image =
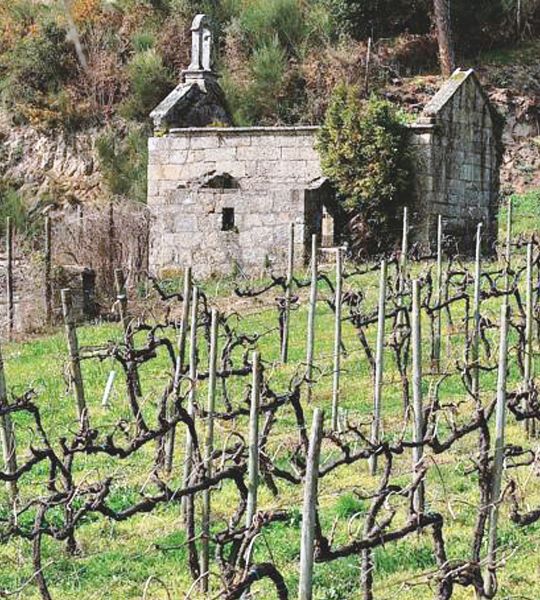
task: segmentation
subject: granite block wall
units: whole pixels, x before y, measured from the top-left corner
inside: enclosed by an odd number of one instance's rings
[[[471,71],[457,71],[448,83],[446,93],[439,93],[427,106],[422,117],[411,128],[411,143],[415,158],[416,217],[414,221],[416,238],[426,243],[435,239],[438,214],[442,215],[446,233],[454,237],[462,250],[468,251],[473,247],[477,223],[482,222],[484,227],[485,245],[489,246],[496,236],[496,218],[499,187],[499,161],[496,138],[497,134],[492,111],[480,86]]]
[[[201,188],[197,189],[181,189],[170,191],[163,200],[153,206],[159,213],[158,223],[154,228],[151,250],[152,264],[159,267],[193,265],[195,276],[204,278],[240,272],[255,276],[269,268],[282,269],[286,263],[289,240],[290,223],[295,223],[295,258],[298,265],[304,261],[304,238],[309,227],[304,221],[306,197],[305,190],[218,190]],[[234,210],[234,225],[228,229],[224,229],[224,209]]]
[[[316,128],[229,128],[225,129],[183,129],[170,132],[168,136],[151,138],[149,142],[148,203],[154,217],[150,245],[150,264],[154,271],[173,266],[192,265],[197,278],[228,274],[240,270],[252,275],[269,268],[282,269],[286,263],[290,223],[295,223],[295,262],[300,265],[306,258],[306,240],[318,226],[322,205],[318,192],[322,176],[319,158],[314,146]],[[212,175],[229,175],[228,188],[213,188]],[[224,209],[233,210],[234,227],[224,230]]]

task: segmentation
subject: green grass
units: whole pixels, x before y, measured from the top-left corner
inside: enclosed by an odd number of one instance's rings
[[[82,553],[69,557],[63,543],[44,539],[44,570],[54,599],[119,600],[141,599],[146,582],[153,577],[147,598],[159,599],[168,597],[158,580],[165,583],[173,598],[183,598],[191,586],[179,505],[170,504],[118,524],[93,514],[76,531]],[[66,347],[62,330],[48,336],[5,345],[4,356],[10,393],[16,396],[33,387],[45,427],[54,442],[77,431],[75,403],[65,381]],[[468,474],[478,443],[474,433],[453,446],[449,452],[431,457],[426,489],[428,507],[445,515],[447,551],[451,560],[468,556],[478,503],[476,476]],[[370,477],[366,464],[359,463],[333,472],[320,483],[320,519],[326,535],[333,535],[334,544],[343,544],[362,534],[363,520],[370,503],[364,499],[378,487],[378,480]],[[431,537],[428,532],[376,549],[374,553],[376,599],[429,600],[434,592],[426,585],[413,585],[436,567]],[[270,331],[259,343],[269,384],[278,393],[286,391],[291,377],[304,361],[307,314],[304,289],[300,308],[292,313],[290,363],[280,367],[276,310],[269,308],[276,293],[270,292],[267,304],[256,301],[243,305],[243,317],[234,324],[238,332]],[[254,546],[255,561],[274,561],[284,576],[293,598],[297,592],[302,490],[278,480],[279,496],[275,498],[264,485],[260,491],[260,509],[289,509],[291,519],[267,527]],[[540,582],[536,576],[540,536],[540,523],[521,529],[510,524],[505,504],[501,521],[500,544],[507,563],[500,573],[500,598],[516,596],[540,597]],[[122,462],[96,456],[77,458],[73,471],[79,481],[97,481],[108,475],[114,478],[108,504],[118,511],[129,506],[153,489],[148,477],[154,458],[154,445],[150,445]],[[346,348],[341,385],[341,406],[348,410],[350,420],[368,432],[372,401],[372,375],[353,328],[346,322],[342,333]],[[109,433],[120,419],[130,420],[121,374],[117,379],[109,410],[100,405],[111,362],[83,361],[87,398],[93,425]],[[314,578],[316,600],[356,600],[361,599],[359,557],[351,557],[328,564],[316,564]],[[312,405],[305,408],[309,420],[316,405],[330,413],[332,382],[333,313],[321,301],[316,324],[316,360],[318,376]],[[444,322],[443,365],[454,373],[440,386],[441,401],[460,403],[455,418],[461,423],[467,422],[473,406],[465,399],[457,365],[462,358],[463,328],[450,329]],[[31,577],[31,545],[20,539],[0,545],[0,589],[16,589]],[[387,349],[384,394],[384,435],[391,440],[400,437],[402,425],[401,386],[391,353]],[[144,399],[144,411],[151,425],[155,425],[155,408],[169,377],[170,365],[163,349],[156,358],[140,370]],[[283,468],[290,468],[290,452],[298,438],[293,410],[284,407],[268,448]],[[515,199],[516,234],[532,232],[540,224],[538,193]],[[213,494],[213,531],[221,530],[237,505],[235,487],[227,484]],[[86,347],[122,339],[118,324],[80,327],[80,343]],[[531,508],[540,503],[540,493],[535,475],[528,468],[511,471]],[[46,492],[47,469],[41,465],[23,478],[21,489],[24,500]],[[375,308],[378,273],[346,280],[345,289],[362,289],[366,295],[366,313]],[[32,420],[19,414],[15,419],[20,461],[28,454],[28,444],[37,442]],[[396,459],[393,483],[408,484],[411,458],[409,452]],[[512,330],[509,389],[516,389],[521,381],[515,353],[516,334]],[[437,377],[429,372],[428,320],[424,321],[425,396]],[[228,392],[234,405],[242,405],[247,380],[231,380]],[[497,372],[487,372],[481,378],[484,401],[493,399]],[[204,289],[223,303],[233,284],[208,283]],[[508,439],[511,443],[527,445],[522,428],[509,418]],[[389,501],[396,514],[395,527],[404,521],[407,502],[396,496]],[[483,314],[497,321],[500,300],[490,300],[483,304]],[[182,438],[180,433],[172,486],[181,480]],[[275,593],[265,580],[256,584],[257,598],[275,598]],[[493,327],[488,334],[495,355],[490,364],[495,364],[499,330]],[[224,422],[216,428],[220,444],[234,425]],[[37,600],[39,596],[34,584],[28,585],[20,597]],[[6,491],[0,488],[0,519],[7,513]],[[472,592],[457,587],[454,598],[468,600]],[[22,527],[32,527],[32,509],[21,520]],[[332,447],[323,445],[322,461],[331,459]],[[247,430],[246,418],[237,419],[236,427],[245,434]],[[443,438],[449,426],[442,418],[438,431]],[[200,361],[207,361],[205,344],[200,344]],[[374,344],[375,326],[367,330],[368,341]],[[204,383],[199,387],[199,398],[204,402],[206,391]],[[329,293],[321,283],[320,294],[323,299]],[[49,519],[60,519],[62,515],[53,513]],[[144,342],[145,334],[139,334],[138,343]],[[413,272],[426,268],[413,265]],[[211,577],[215,590],[218,577]]]
[[[516,236],[530,236],[538,231],[540,220],[540,190],[534,190],[524,194],[512,196],[513,226],[513,234]],[[502,235],[505,230],[507,217],[507,204],[501,207],[499,216],[500,232]]]

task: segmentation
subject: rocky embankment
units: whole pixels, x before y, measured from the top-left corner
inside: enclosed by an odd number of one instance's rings
[[[55,131],[43,132],[29,126],[14,126],[8,115],[0,113],[0,177],[19,189],[29,198],[38,200],[83,202],[95,199],[104,194],[95,145],[100,130],[94,129],[76,133],[68,133]]]

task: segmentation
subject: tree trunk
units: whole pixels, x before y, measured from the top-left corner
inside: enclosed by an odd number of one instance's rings
[[[68,40],[72,42],[74,45],[78,60],[83,70],[87,71],[88,65],[87,59],[81,42],[79,33],[71,12],[71,0],[63,0],[64,8],[65,13],[68,25]]]
[[[442,74],[448,78],[456,68],[455,59],[455,54],[450,15],[450,0],[434,0],[434,10],[439,49],[439,55]]]

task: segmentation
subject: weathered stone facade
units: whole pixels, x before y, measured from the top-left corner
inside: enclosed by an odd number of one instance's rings
[[[498,133],[495,113],[473,71],[457,70],[425,108],[422,115],[411,128],[412,133],[411,140],[415,158],[415,237],[424,242],[435,239],[438,214],[443,217],[446,232],[456,238],[464,251],[472,247],[477,223],[483,222],[486,245],[495,238],[500,163]]]
[[[210,70],[208,39],[201,26],[205,21],[198,17],[194,22],[194,60],[185,74],[185,81],[152,113],[157,135],[149,140],[148,204],[154,218],[150,243],[150,269],[155,270],[192,265],[196,276],[224,275],[239,270],[254,275],[271,266],[281,271],[285,265],[290,222],[295,224],[295,260],[302,263],[307,257],[312,233],[322,234],[323,213],[332,212],[332,191],[323,176],[316,148],[316,127],[235,128],[231,127],[186,128],[186,92],[197,85],[197,115],[204,115],[204,125],[222,113],[215,112],[215,87],[205,92],[205,81],[217,86],[217,80]],[[411,237],[425,244],[433,242],[438,214],[442,215],[447,233],[453,234],[464,250],[471,246],[477,222],[483,221],[488,240],[494,234],[499,175],[496,126],[492,109],[473,71],[458,70],[429,103],[421,117],[411,128],[411,143],[415,159],[414,175],[416,198],[410,200],[413,214]]]
[[[321,173],[319,158],[314,146],[316,128],[243,128],[210,129],[174,129],[167,136],[151,138],[149,149],[149,205],[154,215],[151,240],[150,263],[154,269],[192,264],[198,276],[225,274],[237,269],[252,273],[275,265],[281,267],[286,257],[290,223],[295,223],[295,253],[297,262],[303,262],[311,234],[320,232],[323,206],[329,192]]]

